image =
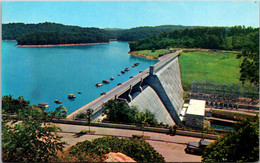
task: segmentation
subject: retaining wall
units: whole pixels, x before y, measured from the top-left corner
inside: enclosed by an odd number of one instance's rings
[[[203,138],[216,140],[220,135],[206,134],[205,132],[202,136],[202,133],[198,132],[189,131],[177,130],[176,133],[176,135],[181,135],[186,136],[197,137],[202,138],[203,135]],[[136,130],[140,130],[140,128],[135,126],[135,125],[116,124],[108,123],[91,123],[90,126],[102,127],[113,128],[123,129]],[[76,125],[82,125],[86,126],[88,125],[87,122],[83,121],[62,120],[53,120],[54,123],[58,123]],[[142,130],[147,131],[161,133],[169,134],[169,129],[153,127],[146,127]]]

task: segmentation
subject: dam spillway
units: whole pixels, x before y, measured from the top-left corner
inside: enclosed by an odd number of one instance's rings
[[[141,109],[145,107],[140,100],[135,100],[135,98],[143,99],[152,97],[157,99],[154,104],[150,105],[148,109],[155,113],[158,120],[164,118],[168,119],[166,123],[172,125],[174,120],[175,125],[181,123],[179,116],[180,112],[182,108],[183,100],[183,92],[180,75],[180,71],[178,57],[181,51],[176,51],[175,53],[171,53],[163,56],[159,62],[142,72],[118,86],[106,93],[106,95],[101,96],[80,108],[74,112],[67,116],[68,119],[74,119],[77,114],[84,112],[89,108],[94,108],[93,117],[96,117],[95,114],[100,113],[102,109],[102,105],[106,102],[111,99],[119,99],[127,101],[129,105],[134,104]],[[144,89],[142,88],[146,85],[150,86]],[[150,93],[151,97],[148,97]],[[169,117],[172,119],[170,121]]]
[[[138,94],[129,104],[131,106],[137,106],[139,111],[143,111],[146,109],[150,110],[153,114],[154,113],[158,121],[159,122],[163,122],[164,124],[173,125],[175,124],[173,120],[165,107],[155,91],[150,87],[150,86],[147,85],[143,86],[143,91],[140,93],[139,91]]]
[[[154,71],[150,72],[148,84],[154,89],[163,103],[167,109],[169,113],[177,125],[181,123],[179,116],[180,115],[184,100],[183,99],[183,90],[181,80],[181,75],[179,65],[178,57],[175,57],[175,58],[166,64],[164,64],[164,66],[157,70],[151,67],[150,69],[154,69]]]

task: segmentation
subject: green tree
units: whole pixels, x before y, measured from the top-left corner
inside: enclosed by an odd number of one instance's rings
[[[23,161],[28,162],[47,162],[52,160],[56,158],[57,151],[61,151],[66,143],[61,141],[61,137],[57,135],[57,131],[60,131],[60,129],[54,126],[47,125],[43,126],[40,120],[36,120],[32,118],[26,118],[25,116],[23,121],[19,121],[15,123],[10,120],[3,123],[2,128],[2,157],[3,161],[8,162],[19,162]],[[4,123],[8,121],[10,123]]]
[[[22,111],[27,110],[30,108],[29,103],[30,105],[30,102],[26,100],[21,96],[20,96],[16,99],[11,95],[6,95],[2,97],[2,112],[5,113],[11,113],[18,114]]]
[[[151,126],[149,125],[154,125],[154,126],[158,124],[157,120],[156,120],[155,116],[150,110],[146,109],[144,110],[146,111],[139,112],[138,115],[137,113],[135,117],[136,121],[136,125],[141,128],[143,132],[142,135],[143,137],[144,135],[144,127]]]
[[[109,100],[108,102],[104,104],[105,111],[103,112],[108,116],[103,120],[113,122],[117,122],[134,123],[135,121],[135,116],[137,112],[138,112],[136,107],[130,107],[123,101],[119,102],[115,100]]]
[[[86,120],[88,124],[89,128],[89,133],[90,131],[90,124],[92,119],[91,116],[93,112],[93,109],[89,109],[91,108],[87,109],[86,114]]]
[[[149,143],[144,140],[140,140],[136,139],[133,140],[124,138],[120,138],[113,136],[105,136],[107,137],[98,138],[91,141],[85,140],[87,141],[77,143],[77,144],[73,146],[68,149],[70,158],[71,157],[76,158],[76,161],[88,161],[93,162],[93,160],[101,159],[103,162],[104,155],[110,152],[120,152],[134,159],[135,161],[140,162],[164,162],[164,160],[163,156],[156,151]],[[88,156],[93,158],[90,160],[88,160]]]
[[[56,158],[57,151],[61,151],[66,143],[61,141],[61,137],[57,135],[57,131],[60,131],[60,129],[56,127],[49,124],[45,124],[46,120],[45,116],[48,117],[48,113],[42,110],[35,105],[31,106],[30,107],[29,102],[20,97],[17,99],[12,98],[12,96],[4,96],[3,98],[5,110],[6,112],[2,114],[2,157],[3,161],[8,162],[19,162],[23,161],[28,162],[44,162],[51,161]],[[11,114],[9,113],[15,113],[15,115]]]
[[[236,125],[234,132],[225,135],[218,139],[207,147],[206,148],[202,156],[202,161],[205,162],[252,162],[259,161],[259,119],[257,116],[256,119],[253,121],[246,120],[241,122]]]
[[[55,118],[59,119],[64,118],[66,118],[68,110],[67,112],[67,109],[62,105],[60,105],[57,109],[56,107],[54,114],[55,114]]]

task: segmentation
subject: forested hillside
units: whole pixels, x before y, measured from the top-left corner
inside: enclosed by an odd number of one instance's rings
[[[108,42],[108,37],[102,30],[94,28],[88,28],[90,29],[85,29],[81,31],[76,32],[58,31],[35,31],[17,38],[18,45],[41,45],[60,44],[68,44],[87,43],[95,43]]]
[[[100,29],[98,28],[84,28],[77,26],[72,26],[55,23],[45,22],[44,23],[34,24],[15,23],[3,24],[2,37],[3,40],[17,40],[19,45],[24,45],[26,44],[31,45],[35,44],[36,45],[40,44],[63,43],[85,43],[86,41],[93,42],[104,42],[108,39],[116,39],[120,41],[134,41],[145,38],[158,35],[164,32],[170,32],[174,30],[189,28],[195,28],[195,26],[168,25],[155,26],[153,27],[151,26],[137,27],[129,29],[111,28]],[[80,35],[83,33],[83,36]]]
[[[152,36],[156,36],[164,32],[171,32],[174,30],[184,29],[187,28],[189,29],[196,28],[195,26],[190,26],[172,25],[162,25],[160,26],[149,26],[137,27],[129,29],[111,29],[107,28],[106,30],[110,33],[110,38],[112,38],[116,39],[120,41],[135,41],[141,39],[147,38]]]
[[[59,44],[80,43],[89,43],[104,42],[108,42],[108,32],[102,29],[96,28],[84,28],[77,26],[69,26],[61,24],[45,22],[46,23],[32,24],[17,23],[3,24],[2,39],[13,40],[17,40],[19,45],[36,45],[55,44]]]
[[[179,30],[175,30],[171,32],[164,32],[157,36],[153,36],[148,38],[139,40],[130,44],[131,51],[141,50],[148,49],[160,49],[170,47],[179,48],[177,47],[184,48],[197,48],[218,49],[237,50],[241,50],[244,46],[246,42],[251,41],[249,34],[258,33],[258,28],[235,26],[230,28],[220,27],[206,27],[200,28]]]

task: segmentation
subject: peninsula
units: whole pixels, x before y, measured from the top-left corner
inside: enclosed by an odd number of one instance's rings
[[[104,33],[106,32],[102,30],[97,28],[82,28],[84,29],[76,30],[77,31],[63,30],[63,31],[52,29],[54,30],[48,31],[37,31],[29,33],[20,37],[16,39],[18,43],[18,45],[20,45],[25,46],[23,45],[36,46],[38,45],[43,46],[53,46],[62,45],[60,46],[69,45],[95,44],[98,43],[108,43],[108,38]]]
[[[106,30],[98,28],[90,27],[83,27],[66,25],[55,23],[45,22],[43,23],[33,24],[15,23],[3,24],[3,39],[12,40],[17,40],[17,46],[34,47],[42,47],[59,46],[82,45],[101,44],[105,44],[109,42],[109,38]]]

